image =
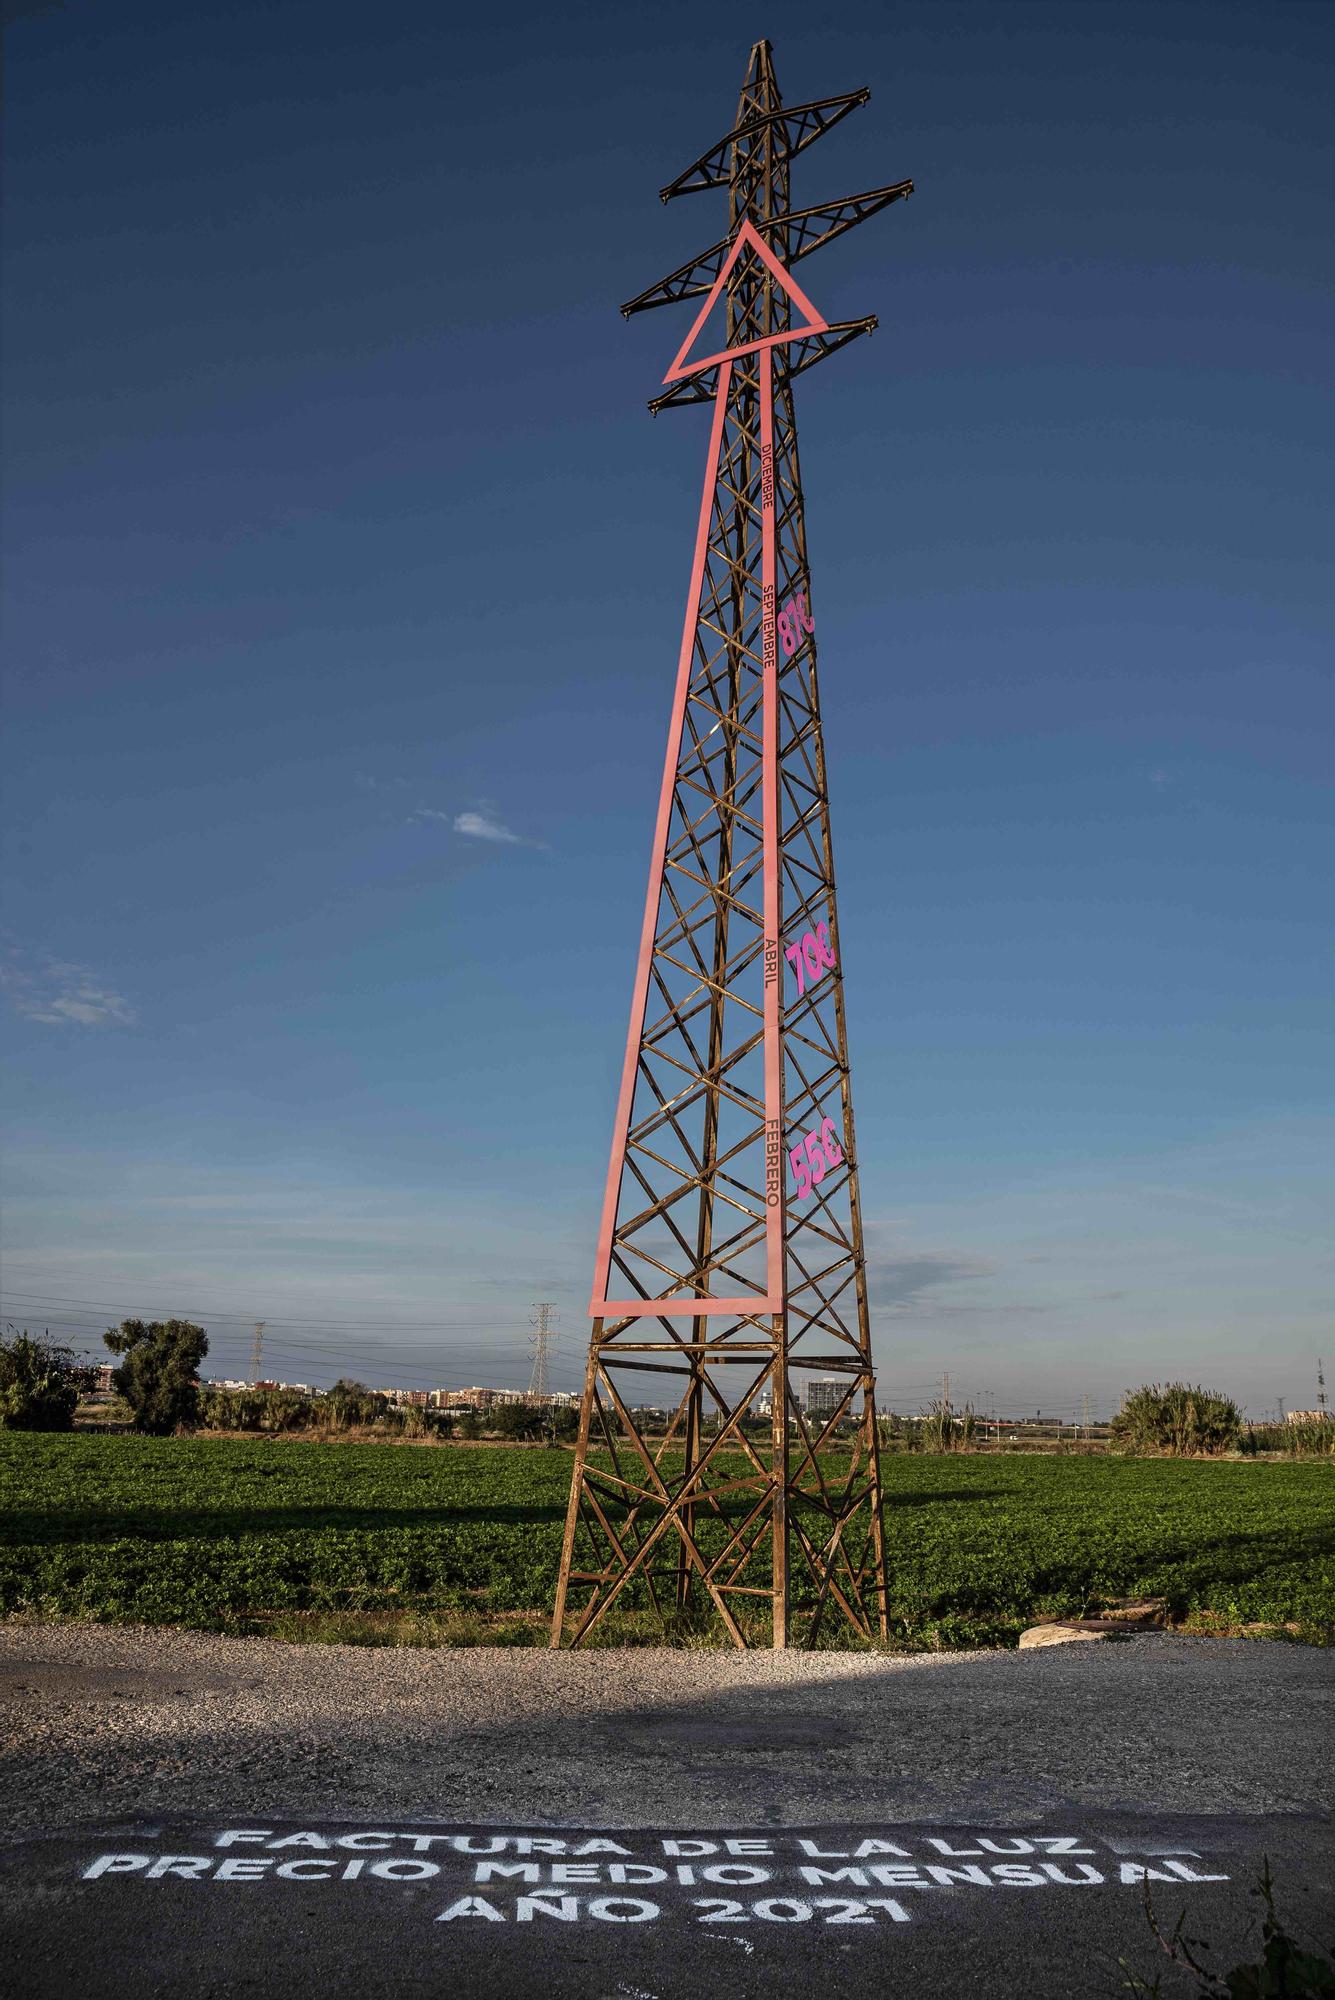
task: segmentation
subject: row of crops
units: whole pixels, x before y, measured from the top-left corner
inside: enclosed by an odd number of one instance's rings
[[[0,1613],[351,1637],[392,1635],[396,1620],[427,1636],[539,1640],[556,1573],[572,1458],[566,1450],[406,1446],[0,1433]],[[1038,1615],[1080,1613],[1107,1599],[1139,1593],[1166,1597],[1176,1618],[1204,1628],[1288,1627],[1311,1639],[1328,1639],[1335,1628],[1335,1475],[1328,1461],[1277,1463],[958,1455],[946,1458],[892,1457],[884,1462],[895,1644],[914,1648],[1007,1644]],[[633,1614],[608,1636],[637,1637]]]

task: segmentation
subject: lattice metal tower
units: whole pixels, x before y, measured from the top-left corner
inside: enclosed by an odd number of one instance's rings
[[[796,261],[913,190],[909,181],[803,210],[789,208],[790,161],[868,98],[867,90],[783,108],[767,41],[752,50],[734,130],[661,192],[663,198],[716,187],[729,193],[728,236],[622,308],[626,314],[695,297],[704,302],[650,409],[712,404],[708,455],[590,1309],[594,1318],[551,1644],[580,1643],[614,1606],[693,1622],[713,1609],[736,1645],[814,1643],[833,1618],[868,1638],[886,1630],[886,1588],[870,1333],[814,628],[792,393],[793,379],[877,321],[826,322],[790,274]],[[843,1382],[833,1412],[809,1419],[800,1392],[806,1370]]]
[[[528,1401],[534,1404],[545,1404],[550,1398],[549,1369],[549,1353],[557,1338],[550,1322],[556,1310],[553,1302],[537,1302],[534,1307],[533,1330],[529,1337],[533,1355]]]

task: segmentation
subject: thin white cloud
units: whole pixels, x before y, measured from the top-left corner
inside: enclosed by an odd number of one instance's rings
[[[125,996],[103,982],[85,966],[39,954],[30,954],[9,946],[0,957],[0,986],[6,991],[16,1011],[25,1018],[50,1025],[93,1027],[136,1025],[137,1013]]]
[[[468,837],[504,844],[524,844],[523,838],[488,811],[464,811],[454,816],[453,825],[455,831]]]
[[[494,844],[544,848],[546,843],[521,835],[505,823],[489,805],[453,813],[421,806],[410,815],[408,823],[443,823],[464,837]]]

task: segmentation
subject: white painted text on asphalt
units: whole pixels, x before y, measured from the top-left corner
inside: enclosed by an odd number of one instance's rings
[[[645,1923],[673,1913],[706,1924],[815,1922],[835,1925],[911,1922],[918,1891],[935,1895],[1014,1890],[1094,1890],[1157,1882],[1179,1886],[1229,1880],[1192,1857],[1135,1860],[1088,1835],[1022,1832],[925,1833],[916,1828],[849,1834],[558,1834],[421,1828],[296,1829],[249,1826],[221,1829],[203,1844],[209,1851],[150,1851],[142,1847],[99,1854],[81,1869],[81,1880],[236,1884],[347,1883],[417,1889],[433,1883],[449,1897],[435,1921]]]

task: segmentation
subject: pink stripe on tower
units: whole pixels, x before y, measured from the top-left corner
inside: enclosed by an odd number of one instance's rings
[[[592,1318],[687,1310],[685,1301],[666,1308],[662,1302],[609,1300],[612,1244],[635,1090],[636,1072],[654,950],[679,755],[690,682],[721,441],[727,408],[731,363],[726,361],[720,366],[664,769],[652,850],[647,896],[630,1013],[630,1019],[595,1261],[594,1290],[589,1309]],[[717,1301],[712,1308],[717,1312],[734,1303]],[[693,1313],[709,1309],[691,1301],[689,1308]]]
[[[763,1008],[763,1035],[766,1150],[766,1189],[767,1311],[783,1311],[785,1280],[784,1257],[784,1146],[780,1036],[781,981],[779,856],[777,607],[776,514],[773,397],[773,349],[759,355],[762,549],[761,558],[763,711],[762,720],[762,859],[765,978]]]

